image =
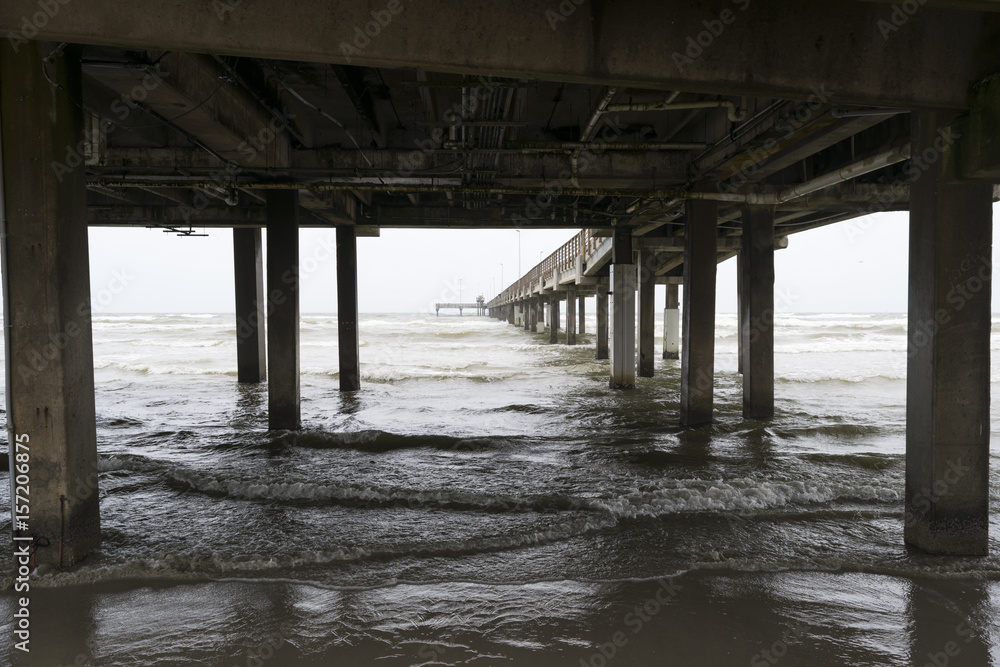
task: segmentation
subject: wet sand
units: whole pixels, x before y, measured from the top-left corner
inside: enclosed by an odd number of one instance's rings
[[[912,579],[862,573],[697,571],[655,581],[599,583],[563,581],[519,585],[445,584],[403,584],[367,590],[332,590],[294,581],[229,580],[186,583],[113,582],[53,588],[34,587],[31,594],[32,632],[30,656],[4,646],[0,661],[16,665],[220,665],[249,667],[315,665],[619,665],[623,667],[657,665],[838,665],[986,666],[1000,663],[1000,581]],[[13,614],[14,594],[8,590],[0,600],[5,620]],[[11,637],[10,623],[1,632]]]

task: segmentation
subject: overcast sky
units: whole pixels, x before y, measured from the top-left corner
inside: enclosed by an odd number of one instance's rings
[[[358,239],[359,299],[361,312],[433,312],[434,301],[473,301],[478,293],[491,298],[497,289],[515,279],[528,270],[572,236],[571,230],[428,230],[383,229],[381,237]],[[181,238],[152,229],[90,229],[91,271],[95,313],[171,312],[176,313],[233,312],[232,231],[211,229],[207,237]],[[886,212],[790,236],[789,247],[776,253],[776,310],[797,312],[906,312],[907,276],[907,214]],[[300,235],[300,262],[303,274],[301,308],[304,313],[336,312],[336,262],[325,250],[333,245],[334,230],[303,230]],[[735,259],[718,266],[718,311],[736,312]],[[993,312],[1000,312],[1000,290],[993,290]],[[1000,217],[1000,205],[994,205],[994,237]],[[662,308],[662,289],[657,300]]]

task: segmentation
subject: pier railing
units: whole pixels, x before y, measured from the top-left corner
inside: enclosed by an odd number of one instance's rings
[[[577,258],[585,258],[595,250],[605,237],[595,235],[591,229],[583,229],[554,252],[540,262],[517,280],[505,288],[488,303],[490,307],[507,303],[522,295],[531,293],[536,285],[541,285],[542,281],[550,277],[557,282],[560,273],[576,271]]]

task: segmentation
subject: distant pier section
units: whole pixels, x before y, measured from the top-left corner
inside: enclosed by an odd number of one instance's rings
[[[435,303],[436,316],[440,316],[440,310],[445,309],[458,309],[460,317],[465,309],[475,309],[478,316],[484,316],[488,313],[484,296],[480,295],[474,303]]]

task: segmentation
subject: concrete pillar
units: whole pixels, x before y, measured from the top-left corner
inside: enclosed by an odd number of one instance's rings
[[[521,302],[522,318],[523,326],[525,331],[529,331],[531,327],[531,317],[532,305],[530,300],[526,299]]]
[[[567,291],[566,306],[566,345],[576,345],[576,327],[577,323],[576,310],[576,295],[574,287],[570,287]]]
[[[609,358],[609,321],[608,304],[609,298],[608,289],[608,285],[599,284],[596,295],[596,312],[597,328],[596,359],[601,360]]]
[[[681,425],[697,425],[711,422],[713,411],[715,309],[717,243],[717,203],[705,200],[689,200],[686,205],[686,224],[683,276],[684,291],[682,363],[680,419]]]
[[[737,281],[737,342],[738,346],[737,355],[737,370],[738,374],[743,374],[744,370],[744,346],[743,325],[746,319],[745,309],[747,301],[744,289],[744,259],[745,245],[736,256],[737,269],[736,273]]]
[[[743,417],[751,419],[771,419],[774,414],[774,207],[751,206],[742,209],[742,243],[740,268],[742,273],[741,330],[743,369]]]
[[[266,310],[261,233],[260,228],[233,228],[235,297],[237,334],[237,353],[238,383],[258,383],[266,380],[266,345],[265,328]]]
[[[549,299],[549,327],[550,337],[549,341],[552,345],[558,342],[559,316],[559,300],[554,292]]]
[[[530,311],[530,329],[533,333],[538,331],[539,304],[539,300],[535,298],[531,300]]]
[[[84,139],[81,99],[81,69],[79,49],[70,45],[59,55],[49,55],[57,45],[34,42],[20,43],[0,41],[0,144],[2,148],[0,206],[6,209],[2,229],[2,249],[7,423],[11,472],[11,497],[27,498],[14,503],[14,548],[35,549],[34,564],[72,566],[100,545],[100,532],[85,170],[82,165],[68,166],[64,160]],[[25,502],[27,513],[16,509]]]
[[[578,334],[586,334],[585,306],[586,300],[585,295],[580,295],[578,298]]]
[[[631,228],[615,228],[613,239],[611,274],[611,344],[610,348],[611,370],[610,387],[615,388],[626,389],[635,387],[636,365],[635,293],[636,289],[636,268],[632,256],[632,245]]]
[[[955,158],[953,148],[942,141],[939,131],[953,119],[942,114],[916,111],[912,117],[912,155],[921,156],[925,167],[911,187],[910,217],[905,518],[904,541],[932,554],[987,555],[988,538],[990,395],[991,265],[992,221],[991,185],[957,184],[951,179],[950,166]]]
[[[358,309],[356,230],[351,226],[338,226],[336,230],[337,246],[338,321],[339,384],[341,391],[355,391],[360,389],[360,371]]]
[[[640,264],[638,274],[639,335],[638,340],[639,354],[638,371],[639,377],[653,377],[654,373],[655,298],[656,277],[655,272],[655,254],[650,251],[641,251],[640,256]]]
[[[267,218],[267,282],[269,309],[267,320],[267,345],[269,376],[268,384],[270,429],[299,429],[301,421],[300,405],[299,350],[299,282],[298,268],[299,248],[298,193],[294,190],[268,190],[266,194]]]
[[[666,300],[664,314],[663,359],[679,359],[679,343],[680,317],[678,293],[678,285],[669,283],[666,287]]]

